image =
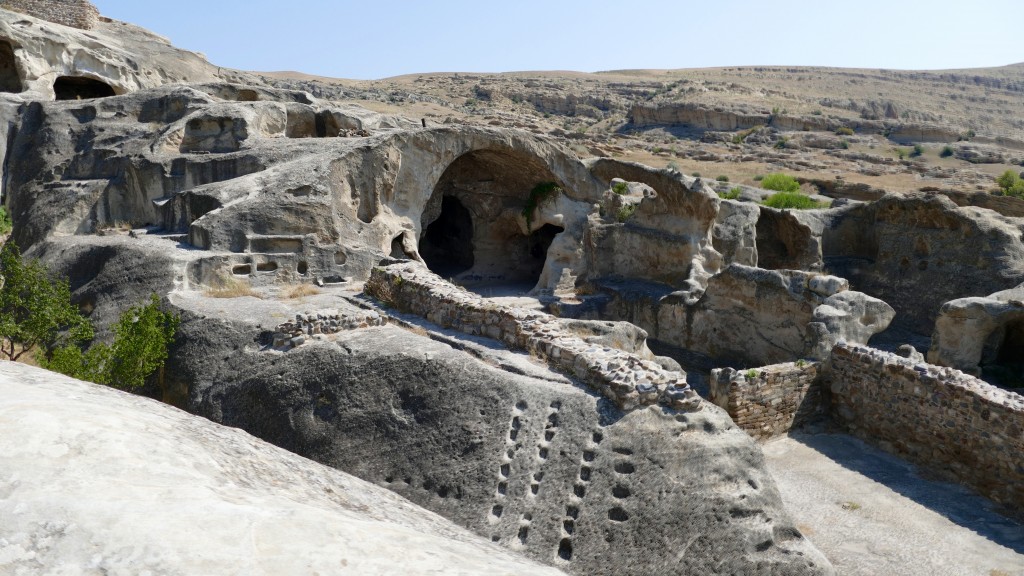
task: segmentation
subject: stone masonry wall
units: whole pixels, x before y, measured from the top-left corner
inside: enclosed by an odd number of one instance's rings
[[[592,344],[560,328],[555,317],[538,311],[498,305],[445,281],[417,262],[405,262],[374,268],[364,288],[365,293],[401,310],[422,316],[441,326],[498,340],[513,349],[527,351],[545,360],[555,369],[574,376],[624,409],[659,403],[681,410],[694,411],[701,409],[701,399],[687,383],[685,374],[666,370],[656,363],[615,348]]]
[[[820,365],[816,363],[786,363],[742,371],[729,368],[712,370],[710,381],[710,400],[726,410],[737,425],[756,439],[764,440],[788,433],[793,428],[822,413],[821,386],[818,379]]]
[[[853,435],[953,480],[967,485],[995,501],[1024,511],[1024,397],[995,387],[956,370],[917,362],[875,349],[840,344],[834,348],[823,380],[830,394],[830,409],[833,419],[847,428]]]
[[[0,8],[23,13],[51,22],[81,29],[92,29],[99,22],[100,12],[88,0],[0,0]]]

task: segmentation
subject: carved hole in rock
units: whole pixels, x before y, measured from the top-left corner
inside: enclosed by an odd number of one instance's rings
[[[609,519],[615,522],[624,522],[628,520],[629,516],[627,512],[623,509],[619,507],[615,507],[608,511],[608,515]]]
[[[474,264],[473,230],[473,220],[469,211],[457,198],[447,196],[442,199],[441,212],[437,219],[428,225],[419,244],[419,252],[430,269],[443,277],[455,276],[472,268]]]
[[[592,451],[584,451],[583,454],[583,460],[587,462],[592,462],[595,458],[595,453]]]
[[[613,488],[612,494],[615,498],[622,499],[627,498],[631,495],[631,491],[625,486],[618,485]]]
[[[546,442],[548,442],[552,441],[555,435],[555,431],[549,430],[545,432],[545,434],[544,438]]]
[[[259,100],[259,96],[257,92],[253,90],[247,89],[240,89],[237,94],[236,100],[240,102],[253,102]]]
[[[564,532],[568,535],[573,535],[575,528],[575,523],[572,519],[567,519],[563,521],[563,528]]]
[[[497,494],[502,496],[506,495],[507,491],[507,483],[505,482],[499,482],[498,486],[497,487]]]
[[[573,553],[573,548],[571,540],[568,538],[563,538],[560,543],[558,549],[557,554],[559,558],[565,561],[571,561]]]
[[[635,467],[632,463],[626,462],[619,462],[614,465],[615,472],[622,474],[631,474],[635,472]]]
[[[628,448],[618,447],[613,449],[613,452],[617,454],[624,455],[628,456],[633,454],[633,450]]]
[[[579,513],[579,508],[575,506],[568,506],[566,509],[566,516],[567,516],[573,519],[578,519]]]
[[[392,239],[390,257],[398,259],[414,259],[414,257],[408,253],[405,249],[403,241],[405,233],[403,232]]]
[[[247,276],[251,274],[252,270],[252,266],[249,264],[244,264],[240,265],[237,265],[232,268],[232,274],[240,276]]]
[[[1024,388],[1024,318],[1008,323],[991,334],[987,340],[982,355],[981,369],[983,379],[995,385],[1006,388]]]
[[[278,268],[277,262],[269,262],[257,263],[257,272],[275,272]]]
[[[563,229],[544,223],[546,202],[530,214],[531,228],[538,229],[531,234],[523,231],[523,210],[530,202],[530,193],[539,183],[554,182],[558,180],[541,158],[526,153],[503,150],[478,150],[462,155],[451,163],[439,179],[422,213],[421,222],[422,235],[420,252],[431,268],[435,269],[425,252],[432,239],[428,237],[432,223],[444,218],[449,198],[456,200],[467,210],[471,225],[462,227],[470,234],[462,247],[472,254],[472,260],[464,256],[459,282],[467,286],[503,287],[519,292],[533,288],[540,278],[552,240]],[[438,262],[443,264],[451,259]]]
[[[500,472],[501,476],[506,478],[509,476],[510,472],[510,465],[508,464],[502,464],[500,467]]]
[[[14,54],[12,45],[6,41],[0,41],[0,92],[16,93],[23,92],[23,89]]]
[[[594,443],[596,444],[600,444],[603,440],[603,434],[600,432],[594,432],[592,438]]]
[[[347,254],[343,251],[339,251],[335,253],[334,261],[336,265],[344,265],[347,261]]]
[[[586,493],[586,487],[580,484],[576,484],[573,489],[574,495],[580,498],[584,497]]]
[[[541,448],[539,449],[538,454],[541,459],[547,459],[549,455],[549,452],[547,448]]]
[[[503,506],[501,505],[496,505],[492,507],[491,515],[497,518],[501,517],[503,513]]]
[[[580,480],[585,481],[590,481],[591,477],[592,471],[589,467],[584,466],[580,468],[579,476]]]
[[[517,536],[521,544],[526,544],[528,538],[529,528],[528,526],[520,526]]]
[[[114,89],[107,83],[98,80],[82,77],[62,76],[57,78],[53,86],[56,100],[79,100],[116,96]]]
[[[300,261],[297,266],[297,273],[301,275],[307,275],[309,266],[307,261]]]

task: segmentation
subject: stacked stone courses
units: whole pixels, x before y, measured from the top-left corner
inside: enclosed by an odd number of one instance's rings
[[[1024,396],[995,387],[957,370],[917,362],[873,348],[839,345],[834,348],[823,381],[829,389],[831,417],[855,436],[970,487],[995,501],[1024,511]]]
[[[498,305],[447,282],[417,263],[409,262],[374,268],[364,288],[364,292],[398,309],[422,316],[438,325],[466,333],[495,339],[514,349],[526,351],[545,360],[556,369],[574,376],[624,409],[662,403],[679,410],[692,411],[701,409],[701,399],[687,383],[685,374],[666,370],[656,363],[618,349],[591,344],[576,335],[563,331],[554,316],[533,310]]]
[[[0,8],[25,14],[54,23],[76,28],[87,30],[94,28],[99,21],[100,13],[91,3],[85,0],[0,0]]]
[[[821,386],[817,381],[819,373],[819,363],[800,363],[779,364],[745,371],[728,368],[712,370],[710,381],[710,400],[726,410],[737,425],[756,439],[765,440],[788,433],[792,428],[797,427],[822,413]]]

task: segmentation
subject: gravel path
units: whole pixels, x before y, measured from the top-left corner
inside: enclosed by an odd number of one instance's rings
[[[772,440],[763,446],[767,460],[787,506],[801,530],[830,558],[840,575],[937,576],[1024,576],[1024,525],[997,513],[993,503],[960,486],[924,479],[913,466],[849,436],[836,434],[806,434]]]

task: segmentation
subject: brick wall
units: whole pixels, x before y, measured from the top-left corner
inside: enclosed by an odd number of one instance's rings
[[[787,433],[793,428],[823,413],[820,384],[818,380],[820,365],[816,363],[785,363],[750,370],[716,369],[711,372],[709,399],[726,410],[738,426],[757,439],[764,440]]]
[[[1024,510],[1024,397],[995,387],[956,370],[912,361],[896,355],[865,347],[835,346],[822,380],[828,390],[831,417],[854,435],[889,452],[926,467],[948,479],[962,483],[997,502]]]
[[[0,7],[9,10],[24,13],[47,21],[81,29],[92,29],[99,21],[99,12],[88,0],[0,0]]]

